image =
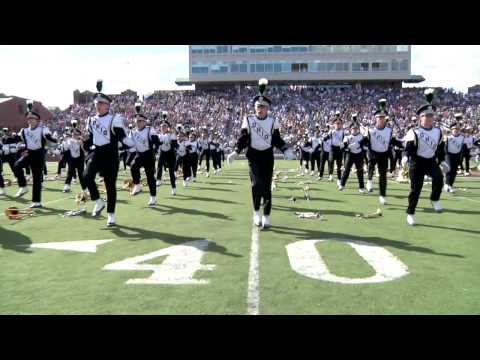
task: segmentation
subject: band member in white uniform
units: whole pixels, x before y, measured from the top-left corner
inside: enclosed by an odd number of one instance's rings
[[[445,175],[445,180],[444,191],[454,193],[455,191],[453,187],[456,177],[459,164],[460,165],[462,157],[462,151],[464,147],[465,138],[463,134],[460,133],[460,127],[458,123],[454,122],[450,125],[451,134],[446,137],[445,146],[445,159],[449,167],[449,171]]]
[[[472,135],[472,131],[471,127],[466,127],[464,131],[465,136],[464,143],[464,147],[462,153],[462,159],[460,163],[461,164],[462,164],[464,159],[465,161],[465,170],[464,175],[466,176],[470,176],[470,165],[471,153],[473,146],[480,146],[480,139],[478,139],[473,136]]]
[[[272,205],[271,185],[273,172],[274,162],[273,147],[280,149],[288,159],[294,159],[295,157],[292,151],[281,137],[279,130],[280,126],[277,120],[268,115],[268,111],[271,105],[271,100],[264,95],[268,82],[266,79],[259,79],[259,90],[260,94],[254,97],[253,101],[255,109],[255,115],[250,115],[246,116],[241,125],[241,134],[236,144],[235,151],[228,155],[228,162],[230,165],[243,149],[247,148],[246,156],[249,163],[251,183],[252,185],[252,196],[254,211],[253,221],[256,226],[262,226],[267,229],[270,225],[270,216]],[[260,209],[262,198],[264,205],[264,215],[260,217]]]
[[[439,200],[442,191],[443,183],[443,175],[438,163],[448,171],[448,166],[445,162],[444,144],[442,140],[442,133],[439,128],[433,127],[436,110],[436,106],[432,105],[433,95],[433,89],[427,89],[425,92],[427,103],[419,108],[417,111],[420,123],[417,128],[410,129],[404,139],[405,143],[405,150],[407,155],[402,160],[402,166],[409,161],[410,193],[408,197],[407,222],[410,226],[415,224],[415,220],[414,216],[424,181],[424,176],[427,175],[432,178],[432,191],[430,197],[434,210],[439,213],[443,211]]]
[[[379,177],[379,188],[380,192],[379,201],[382,205],[386,205],[387,175],[388,162],[391,149],[391,145],[395,145],[399,147],[403,147],[403,143],[394,137],[392,128],[386,126],[386,117],[388,113],[386,109],[386,99],[380,99],[378,103],[378,110],[374,113],[375,121],[375,126],[369,129],[367,134],[368,142],[368,149],[369,157],[368,172],[367,191],[371,192],[374,189],[372,184],[374,171],[376,166],[378,167]]]
[[[364,158],[363,153],[363,146],[367,144],[368,140],[359,131],[360,127],[358,123],[356,113],[352,117],[353,119],[350,128],[351,133],[344,138],[344,148],[347,154],[345,165],[345,168],[342,174],[341,182],[338,188],[341,192],[344,188],[354,163],[355,164],[359,187],[359,193],[366,193],[364,186],[363,162]]]
[[[97,93],[94,100],[97,114],[87,119],[86,124],[87,138],[84,143],[84,148],[88,149],[92,152],[89,154],[84,174],[84,179],[90,194],[91,200],[96,202],[92,214],[93,217],[98,217],[105,207],[105,203],[100,197],[95,180],[96,175],[100,172],[104,179],[107,195],[107,226],[113,226],[116,224],[115,213],[117,193],[116,187],[116,183],[118,172],[119,162],[118,143],[120,142],[129,147],[133,146],[133,142],[127,136],[123,118],[119,114],[110,113],[110,108],[111,98],[101,92],[103,83],[100,79],[97,83]]]
[[[45,150],[46,140],[56,143],[58,141],[53,138],[49,130],[40,123],[40,114],[33,109],[33,101],[27,101],[27,111],[25,115],[30,127],[21,129],[19,135],[24,145],[21,148],[21,157],[15,163],[14,168],[16,171],[20,188],[19,197],[27,192],[26,188],[27,184],[22,169],[29,166],[32,171],[33,186],[31,208],[38,208],[42,207],[41,200],[42,178],[42,173],[45,161]]]
[[[188,151],[187,157],[189,169],[192,175],[192,181],[196,183],[197,169],[198,165],[199,149],[199,142],[196,138],[194,131],[193,131],[189,133],[188,139],[186,142],[186,147]]]
[[[140,169],[144,167],[150,194],[150,198],[147,205],[153,207],[156,203],[155,163],[155,157],[153,148],[154,144],[159,144],[159,139],[155,130],[149,126],[146,126],[147,117],[141,113],[141,103],[136,103],[135,108],[136,112],[135,116],[136,122],[136,127],[129,136],[133,141],[136,154],[131,164],[131,175],[133,180],[134,186],[130,195],[136,195],[142,191],[141,186],[141,178]]]
[[[323,140],[331,139],[331,150],[329,156],[329,160],[332,164],[332,170],[334,163],[336,164],[337,180],[337,186],[340,185],[341,173],[342,164],[343,158],[343,147],[344,145],[343,140],[345,135],[342,126],[342,120],[340,116],[340,112],[336,111],[334,122],[334,127],[329,133]]]
[[[83,143],[81,139],[81,131],[75,127],[72,131],[72,136],[65,145],[65,147],[69,152],[70,156],[69,157],[68,172],[64,187],[63,192],[69,192],[71,189],[71,182],[73,177],[78,173],[78,177],[82,190],[82,191],[86,191],[87,187],[83,176],[84,168],[85,156],[83,148]]]
[[[157,180],[156,185],[160,186],[162,182],[161,181],[164,167],[165,165],[168,169],[172,191],[172,195],[176,195],[176,175],[175,177],[176,150],[178,146],[176,134],[174,132],[170,132],[170,125],[168,121],[164,118],[165,119],[162,123],[160,127],[160,133],[158,134],[159,142],[160,146],[159,147],[160,152],[157,170]]]

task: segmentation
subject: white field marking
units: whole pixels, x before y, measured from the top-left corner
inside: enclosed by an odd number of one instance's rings
[[[409,273],[406,265],[384,248],[363,241],[335,239],[317,239],[313,240],[304,240],[289,244],[286,246],[290,264],[293,270],[300,274],[313,279],[346,284],[356,284],[377,283],[389,281],[405,276]],[[375,270],[375,275],[367,278],[350,278],[338,276],[331,273],[314,245],[327,240],[340,241],[349,245]]]
[[[113,239],[106,239],[102,240],[92,240],[72,241],[60,242],[42,243],[27,245],[26,246],[30,248],[39,248],[59,250],[73,251],[82,252],[92,253],[96,253],[97,249],[97,246],[113,241]]]
[[[250,257],[249,277],[248,282],[247,307],[247,315],[259,315],[259,301],[260,297],[259,290],[260,292],[259,285],[259,228],[253,224],[251,240],[252,238]]]
[[[453,196],[452,198],[464,199],[467,200],[475,202],[480,203],[480,201],[479,200],[471,199],[466,197],[458,196]]]
[[[129,279],[125,284],[207,284],[210,280],[202,279],[194,279],[193,277],[196,271],[201,270],[207,270],[211,271],[215,269],[215,265],[209,264],[201,264],[201,259],[210,243],[210,240],[195,240],[179,245],[172,246],[143,255],[125,259],[117,262],[105,265],[102,270],[145,271],[153,271],[153,274],[148,278]],[[141,264],[144,262],[156,258],[167,255],[167,258],[160,264]]]
[[[64,201],[62,200],[72,199],[72,197],[66,197],[68,198],[64,198],[53,200],[42,204],[44,205],[51,204],[57,202]],[[1,214],[0,215],[1,216],[6,215],[3,213]]]

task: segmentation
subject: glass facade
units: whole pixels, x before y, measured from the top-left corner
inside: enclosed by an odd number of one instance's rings
[[[213,45],[192,45],[191,48],[192,54],[198,55],[233,54],[258,54],[281,53],[368,53],[404,53],[409,51],[409,45]]]
[[[405,45],[194,45],[190,47],[192,58],[191,74],[204,74],[287,73],[336,73],[340,74],[371,73],[386,73],[390,74],[401,73],[408,73],[410,69],[410,45]]]

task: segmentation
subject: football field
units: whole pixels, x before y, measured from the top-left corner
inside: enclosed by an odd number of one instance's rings
[[[177,196],[171,196],[169,181],[157,188],[157,207],[147,208],[148,188],[144,185],[142,193],[134,197],[121,188],[124,180],[131,177],[120,170],[115,228],[106,228],[106,211],[97,219],[91,218],[92,202],[87,203],[87,214],[62,218],[63,212],[76,209],[75,197],[81,186],[74,184],[71,193],[62,193],[63,180],[45,181],[42,197],[43,209],[36,210],[34,216],[18,221],[8,220],[2,211],[9,206],[26,207],[30,204],[32,190],[21,199],[13,199],[18,186],[6,187],[9,197],[0,197],[0,314],[319,314],[480,314],[480,177],[457,177],[455,194],[442,193],[443,214],[433,212],[429,199],[431,184],[425,184],[416,214],[417,226],[407,226],[405,214],[409,185],[388,181],[387,205],[380,206],[378,200],[378,179],[374,179],[374,193],[360,195],[355,173],[351,174],[345,190],[339,193],[334,182],[320,181],[310,176],[297,176],[298,161],[276,161],[276,171],[281,171],[273,196],[272,227],[264,231],[252,226],[252,208],[247,161],[238,161],[231,167],[225,166],[221,175],[207,178],[202,174],[185,189],[177,178]],[[357,214],[375,212],[380,207],[384,216],[366,219],[357,218]],[[320,212],[321,218],[300,219],[295,212]],[[310,187],[311,201],[303,199],[303,186],[307,182]],[[56,163],[49,163],[49,178],[56,171]],[[7,170],[6,179],[13,179]]]

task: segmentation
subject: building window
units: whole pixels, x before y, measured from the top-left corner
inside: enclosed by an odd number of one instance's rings
[[[274,72],[273,71],[273,64],[271,63],[267,64],[265,64],[265,72],[270,73]]]
[[[292,64],[291,65],[291,72],[308,72],[308,63],[294,63]]]
[[[264,64],[258,63],[256,65],[256,72],[265,72],[265,68]]]
[[[373,62],[372,65],[372,71],[388,71],[388,63],[384,62]]]
[[[208,73],[208,66],[195,66],[193,67],[192,68],[192,73],[199,74],[203,74]]]
[[[250,64],[250,72],[253,73],[255,72],[255,64]]]
[[[274,66],[274,72],[281,72],[282,70],[282,64],[280,63],[275,63]]]
[[[361,63],[352,63],[352,71],[369,71],[369,63],[363,62]]]
[[[397,52],[408,52],[408,50],[409,46],[407,45],[397,45],[396,48]]]
[[[399,71],[399,62],[395,59],[394,58],[391,62],[391,71]]]
[[[282,46],[273,46],[273,52],[278,53],[278,52],[282,52]]]
[[[218,54],[222,54],[229,53],[229,46],[218,46],[216,47],[216,51]]]
[[[400,62],[400,71],[408,71],[408,61],[409,60],[405,59]]]
[[[248,51],[248,47],[243,45],[238,45],[240,46],[232,46],[232,53],[236,54],[241,53],[241,54],[249,52]]]
[[[246,73],[247,71],[247,64],[245,63],[243,64],[239,64],[239,72],[243,72]]]

